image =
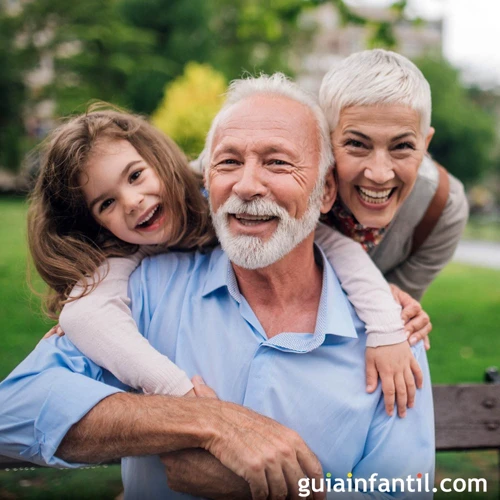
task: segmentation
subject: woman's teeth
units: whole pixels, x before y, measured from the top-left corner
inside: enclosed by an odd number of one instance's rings
[[[392,192],[394,188],[390,188],[382,191],[375,191],[358,186],[357,188],[358,192],[363,200],[369,203],[380,204],[387,202],[390,197]]]

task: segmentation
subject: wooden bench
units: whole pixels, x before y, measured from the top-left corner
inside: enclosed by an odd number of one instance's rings
[[[499,478],[500,476],[500,381],[494,378],[499,375],[493,371],[493,383],[479,384],[447,385],[433,385],[436,437],[436,451],[444,451],[487,450],[496,449],[499,453]],[[32,463],[23,462],[0,456],[0,469],[14,469],[35,467]]]

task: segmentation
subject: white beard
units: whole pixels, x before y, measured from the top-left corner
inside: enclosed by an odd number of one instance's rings
[[[290,216],[287,211],[275,202],[261,198],[248,202],[242,200],[234,194],[214,213],[211,205],[210,207],[213,224],[222,248],[227,254],[231,262],[245,269],[257,269],[266,267],[280,260],[290,252],[315,230],[320,214],[324,182],[318,182],[309,198],[307,210],[299,220]],[[229,214],[239,214],[244,213],[256,216],[272,216],[278,218],[278,226],[269,240],[264,242],[260,237],[244,235],[233,235],[229,227]]]

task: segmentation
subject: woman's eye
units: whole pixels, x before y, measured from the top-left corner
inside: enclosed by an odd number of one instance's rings
[[[356,148],[364,148],[365,146],[362,142],[352,139],[350,139],[345,142],[346,147],[347,146],[348,146]]]
[[[107,199],[100,205],[99,209],[99,213],[100,213],[109,208],[114,201],[114,199]]]
[[[137,170],[131,174],[129,178],[129,182],[133,182],[139,178],[142,172],[142,170]]]

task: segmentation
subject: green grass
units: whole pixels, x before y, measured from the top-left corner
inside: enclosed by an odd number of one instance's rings
[[[430,316],[434,327],[431,337],[432,347],[429,354],[433,383],[481,382],[485,368],[491,365],[500,366],[500,272],[460,265],[450,264],[424,296],[423,305]],[[0,342],[0,379],[6,376],[33,348],[52,323],[42,318],[39,299],[33,297],[26,284],[25,203],[21,200],[3,198],[0,202],[0,317],[2,327]],[[63,470],[9,471],[0,472],[0,499],[8,498],[15,499],[90,498],[101,499],[114,498],[121,490],[119,467],[74,471]],[[476,496],[465,495],[460,498],[498,499],[497,460],[495,453],[487,452],[469,453],[440,453],[437,457],[437,477],[486,477],[489,482],[489,494]],[[459,494],[440,494],[435,499],[459,498]]]
[[[464,238],[475,240],[482,240],[496,242],[500,242],[500,222],[486,219],[483,217],[471,216],[464,232]]]

